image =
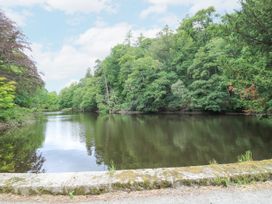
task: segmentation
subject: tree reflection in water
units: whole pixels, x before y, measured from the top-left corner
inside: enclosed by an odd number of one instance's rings
[[[248,150],[252,150],[255,160],[271,158],[272,154],[271,150],[272,140],[271,133],[272,127],[254,118],[247,117],[221,116],[193,116],[167,115],[153,115],[127,116],[114,115],[98,117],[94,126],[95,132],[96,159],[100,163],[104,162],[109,166],[112,160],[118,169],[145,168],[180,166],[199,165],[207,164],[214,159],[220,163],[237,162],[237,156]]]
[[[0,172],[54,172],[97,171],[106,170],[113,162],[116,169],[148,168],[203,165],[215,160],[219,163],[237,162],[237,156],[248,150],[252,151],[254,160],[268,159],[272,157],[271,147],[272,143],[272,125],[258,120],[254,117],[228,116],[207,116],[161,115],[109,115],[85,114],[74,114],[68,115],[56,113],[47,115],[47,121],[40,121],[35,124],[0,136]]]
[[[35,150],[41,146],[44,139],[44,129],[45,127],[44,122],[38,122],[38,123],[25,127],[8,132],[3,135],[0,135],[0,172],[10,172],[8,173],[16,172],[20,173],[27,172],[32,172],[34,173],[43,172],[42,166],[45,160],[42,155],[42,153],[39,153]]]

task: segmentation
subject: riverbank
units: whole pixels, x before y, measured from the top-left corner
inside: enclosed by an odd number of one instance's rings
[[[9,128],[9,124],[7,123],[0,122],[0,133],[5,131]]]
[[[24,195],[46,194],[61,195],[93,195],[118,191],[131,191],[146,190],[166,188],[171,188],[181,186],[188,186],[195,185],[199,186],[216,185],[226,186],[232,183],[245,184],[257,181],[268,181],[272,179],[272,160],[265,160],[261,161],[256,161],[228,164],[216,164],[204,166],[185,167],[177,168],[142,169],[136,170],[126,170],[102,172],[58,173],[32,174],[27,173],[23,174],[0,174],[0,192]]]
[[[34,123],[36,119],[40,117],[41,113],[40,115],[41,112],[36,110],[24,108],[16,107],[16,108],[8,110],[2,110],[0,116],[0,133],[16,128],[19,128],[26,125]]]
[[[168,114],[190,115],[221,115],[240,116],[249,116],[268,117],[268,118],[272,116],[272,113],[263,113],[245,112],[219,112],[199,111],[195,110],[189,111],[185,110],[169,111],[149,112],[134,111],[122,110],[118,110],[114,111],[110,111],[109,115],[110,114],[131,115],[149,115],[163,114],[167,115]],[[67,113],[86,113],[79,110],[76,110],[71,108],[68,108],[60,110],[60,112]],[[98,111],[90,112],[91,113],[101,114],[100,113],[99,111]],[[106,113],[101,113],[103,114],[105,114]]]

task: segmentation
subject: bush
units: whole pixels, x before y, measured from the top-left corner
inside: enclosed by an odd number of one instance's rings
[[[9,81],[4,77],[0,77],[0,111],[1,109],[5,109],[12,108],[14,106],[15,90],[15,82],[11,81]]]
[[[7,123],[11,122],[20,123],[32,114],[32,111],[29,109],[17,107],[16,107],[0,111],[0,121],[7,122]]]
[[[242,162],[251,161],[253,160],[252,152],[250,151],[246,151],[245,153],[238,156],[238,162]]]

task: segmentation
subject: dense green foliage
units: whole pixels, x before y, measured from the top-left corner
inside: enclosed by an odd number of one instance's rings
[[[36,173],[40,172],[44,159],[40,154],[35,151],[39,148],[44,140],[44,130],[45,128],[44,123],[37,123],[37,124],[24,127],[6,132],[4,135],[1,135],[0,140],[0,173],[7,172],[11,173],[18,172],[22,172],[22,173],[31,171]]]
[[[15,88],[15,83],[10,81],[7,81],[6,78],[2,77],[0,77],[0,109],[10,108],[13,107]]]
[[[49,92],[44,88],[39,88],[41,89],[37,89],[34,96],[30,98],[30,108],[37,109],[44,111],[55,111],[59,110],[59,100],[58,96],[56,92]]]
[[[16,26],[13,22],[8,19],[1,11],[0,14],[0,76],[5,78],[9,81],[16,81],[15,103],[21,106],[29,107],[29,103],[28,99],[32,96],[35,91],[37,87],[42,87],[43,83],[41,78],[33,61],[25,54],[25,50],[30,49],[28,42],[25,41],[25,37]]]
[[[58,110],[58,98],[56,93],[48,93],[44,88],[44,84],[33,61],[25,54],[25,50],[30,48],[28,42],[25,41],[25,37],[18,29],[15,24],[11,21],[0,11],[0,121],[8,122],[10,121],[19,122],[29,115],[31,111],[30,111],[25,108],[31,108],[45,110]]]
[[[79,82],[63,89],[60,94],[60,107],[86,111],[114,112],[127,111],[156,112],[160,111],[193,110],[218,112],[231,111],[243,111],[257,113],[268,113],[272,111],[272,45],[271,41],[272,24],[271,0],[242,0],[242,10],[221,17],[211,8],[199,11],[194,16],[185,18],[175,32],[166,27],[162,30],[155,39],[151,39],[140,36],[135,43],[131,44],[131,39],[126,40],[126,43],[117,45],[112,49],[111,54],[102,61],[97,61],[93,77],[88,70],[88,74]]]

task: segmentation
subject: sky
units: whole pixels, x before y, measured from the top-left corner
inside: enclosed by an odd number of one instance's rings
[[[42,73],[42,77],[46,84],[46,88],[50,91],[55,91],[59,92],[62,88],[80,79],[85,75],[87,68],[93,68],[97,59],[103,60],[110,52],[111,48],[115,45],[124,41],[128,32],[131,31],[134,38],[142,34],[148,37],[155,37],[158,32],[166,25],[175,30],[183,18],[188,15],[192,15],[199,10],[213,5],[219,13],[229,12],[239,8],[238,0],[0,0],[0,9],[19,26],[20,30],[27,36],[27,40],[31,43],[32,51],[29,55],[36,63],[38,70]]]

